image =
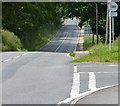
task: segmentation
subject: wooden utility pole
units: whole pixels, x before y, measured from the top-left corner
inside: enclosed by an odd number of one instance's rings
[[[106,33],[105,40],[105,44],[108,44],[108,36],[109,32],[108,34],[109,30],[109,18],[108,14],[109,12],[108,7],[107,5],[107,10],[106,23]]]
[[[93,32],[92,43],[94,46],[94,34]]]
[[[96,2],[96,31],[97,43],[97,45],[99,41],[98,38],[98,4]]]

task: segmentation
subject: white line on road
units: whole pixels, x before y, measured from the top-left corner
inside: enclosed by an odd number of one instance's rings
[[[74,73],[77,73],[77,66],[74,66]]]
[[[13,57],[13,59],[19,58],[21,56],[15,56],[17,57]]]
[[[65,38],[62,42],[57,48],[55,51],[56,53],[57,51],[61,46],[67,37],[68,35],[68,31],[67,34]]]
[[[67,57],[70,57],[70,53],[69,54],[68,52]]]
[[[28,54],[29,53],[25,53],[20,56],[24,56]]]
[[[89,90],[93,90],[96,89],[96,82],[95,73],[93,72],[89,72],[89,86],[88,84]]]
[[[115,73],[119,73],[117,72],[93,72],[95,73],[100,74],[104,74]],[[79,72],[77,73],[84,74],[88,74],[90,72]]]
[[[28,54],[29,53],[29,54],[33,52],[26,52],[28,53],[26,53],[13,57],[12,58],[1,61],[2,62],[7,62],[12,60],[15,59],[19,58]]]
[[[115,66],[119,66],[115,64],[113,66],[112,64],[107,66],[112,66],[110,67]]]
[[[8,60],[4,60],[1,62],[6,62],[11,60],[13,59],[6,59]]]
[[[74,73],[73,76],[73,82],[72,89],[70,95],[71,99],[72,98],[76,96],[79,95],[80,89],[80,74],[78,73]]]
[[[79,67],[86,67],[84,68],[89,67],[91,68],[96,67],[101,67],[105,66],[110,67],[118,66],[118,64],[109,64],[99,65],[95,64],[97,65],[92,65],[88,64],[90,65],[83,65],[85,64],[78,66]]]

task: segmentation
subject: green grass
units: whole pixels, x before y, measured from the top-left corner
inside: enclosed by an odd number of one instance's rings
[[[74,51],[71,51],[70,54],[70,56],[75,57],[75,55]]]
[[[82,62],[113,62],[117,63],[118,61],[118,39],[120,39],[120,36],[115,40],[114,45],[111,51],[109,49],[109,45],[102,44],[96,45],[93,46],[88,49],[91,53],[85,56],[79,58],[72,61],[71,62],[71,63]]]
[[[95,39],[97,39],[95,34],[94,36],[94,42],[92,42],[93,36],[93,34],[85,34],[84,36],[84,40],[83,47],[84,51],[88,49],[94,45],[98,44],[97,43],[97,40]],[[102,39],[100,38],[102,37],[98,36],[99,41]]]
[[[0,43],[0,44],[2,47],[2,51],[19,51],[23,49],[22,47],[23,47],[20,40],[14,33],[7,30],[1,30],[2,39],[2,43]]]

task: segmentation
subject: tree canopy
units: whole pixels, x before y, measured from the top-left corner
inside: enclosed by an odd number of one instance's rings
[[[88,24],[92,26],[92,29],[95,34],[96,30],[95,27],[96,21],[96,2],[3,2],[2,7],[2,28],[5,29],[9,30],[13,32],[21,39],[22,43],[26,42],[26,37],[28,40],[29,41],[31,37],[32,36],[36,36],[37,31],[42,27],[46,25],[48,26],[53,24],[57,25],[56,26],[60,24],[61,20],[61,19],[77,17],[80,21],[80,26],[85,25],[83,24]],[[105,38],[106,22],[107,7],[107,3],[97,2],[98,6],[98,22],[99,28],[98,26],[99,31],[98,31],[101,36],[103,37],[103,39]],[[119,30],[118,28],[120,24],[119,18],[120,20],[120,15],[118,15],[117,19],[116,17],[115,20],[115,36],[118,36],[119,34]],[[118,4],[120,8],[120,1]],[[120,11],[117,13],[120,14]]]

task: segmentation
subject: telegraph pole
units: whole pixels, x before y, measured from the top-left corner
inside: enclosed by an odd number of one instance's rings
[[[97,45],[99,41],[98,40],[98,4],[96,2],[96,31],[97,43]]]

